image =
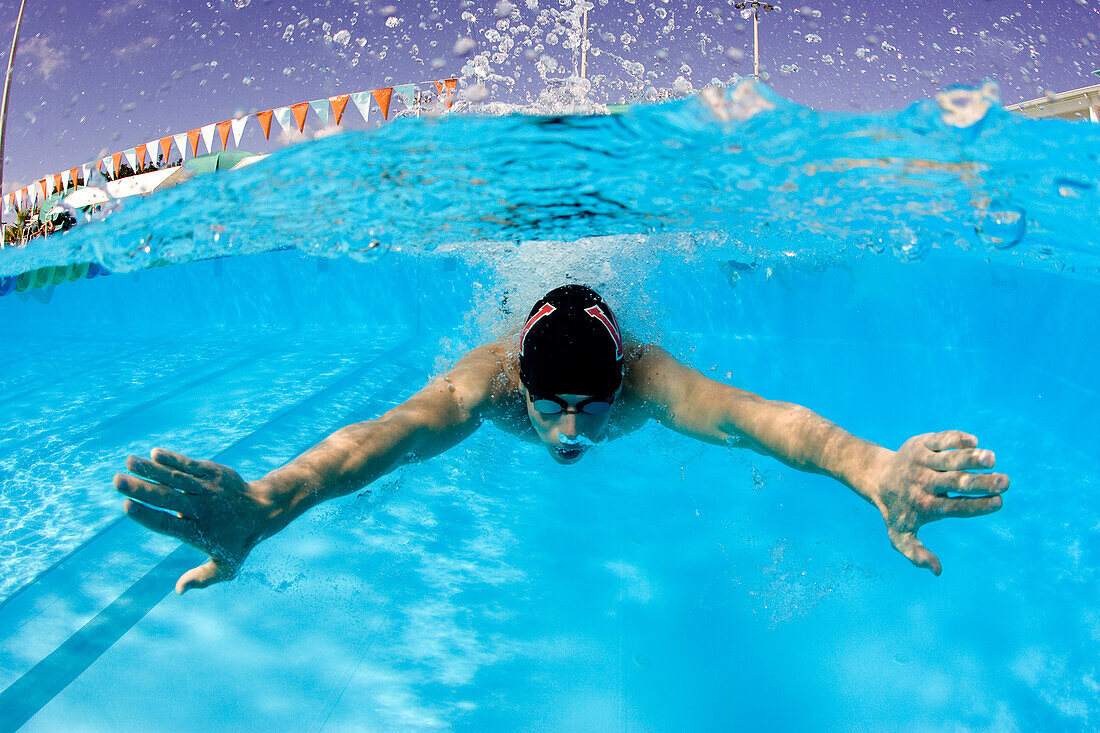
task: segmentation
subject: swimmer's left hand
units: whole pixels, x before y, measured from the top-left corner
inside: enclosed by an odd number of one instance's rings
[[[879,509],[886,523],[890,540],[896,550],[907,557],[915,566],[929,569],[938,577],[943,570],[940,561],[917,537],[917,531],[923,525],[940,519],[974,517],[995,512],[1002,507],[1001,494],[1009,488],[1009,476],[999,473],[974,473],[995,466],[993,451],[977,449],[978,438],[956,430],[915,436],[904,443],[898,451],[883,450],[856,490]]]

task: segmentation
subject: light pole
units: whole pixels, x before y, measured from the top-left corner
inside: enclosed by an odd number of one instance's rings
[[[759,76],[759,36],[758,32],[759,24],[759,14],[761,10],[766,12],[776,10],[776,7],[768,3],[757,0],[752,0],[749,2],[736,2],[734,8],[741,10],[751,8],[753,12],[754,44],[754,75]]]
[[[581,68],[580,73],[582,79],[586,78],[586,58],[588,42],[588,12],[586,9],[583,14],[583,26],[581,42]]]
[[[9,58],[2,101],[0,105],[0,194],[2,194],[4,151],[4,143],[6,135],[6,125],[8,105],[15,53],[17,49],[17,42],[25,8],[26,0],[21,0],[20,8],[15,27]],[[2,221],[2,213],[0,213],[0,232],[3,232]],[[0,233],[0,243],[6,235]],[[0,212],[2,212],[2,206],[0,206]]]

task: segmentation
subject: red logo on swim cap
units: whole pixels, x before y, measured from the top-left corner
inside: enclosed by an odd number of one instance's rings
[[[549,303],[546,303],[535,313],[528,319],[523,328],[521,336],[520,355],[524,354],[525,339],[531,329],[538,321],[554,312],[557,309]]]
[[[617,323],[611,317],[610,319],[598,305],[594,305],[585,309],[585,313],[599,320],[605,327],[611,336],[614,342],[616,351],[616,360],[621,360],[623,357],[623,349],[621,337]]]

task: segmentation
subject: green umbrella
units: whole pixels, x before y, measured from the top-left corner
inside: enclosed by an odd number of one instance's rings
[[[229,170],[246,158],[252,157],[256,154],[243,151],[221,151],[195,157],[183,163],[183,168],[199,173],[211,172],[217,170]]]

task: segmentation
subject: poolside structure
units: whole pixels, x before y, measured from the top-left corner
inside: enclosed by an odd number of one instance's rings
[[[1095,123],[1100,121],[1100,83],[1071,91],[1049,94],[1043,97],[1007,106],[1007,110],[1017,112],[1029,117],[1038,119],[1049,118],[1057,118],[1071,120],[1089,120]]]

